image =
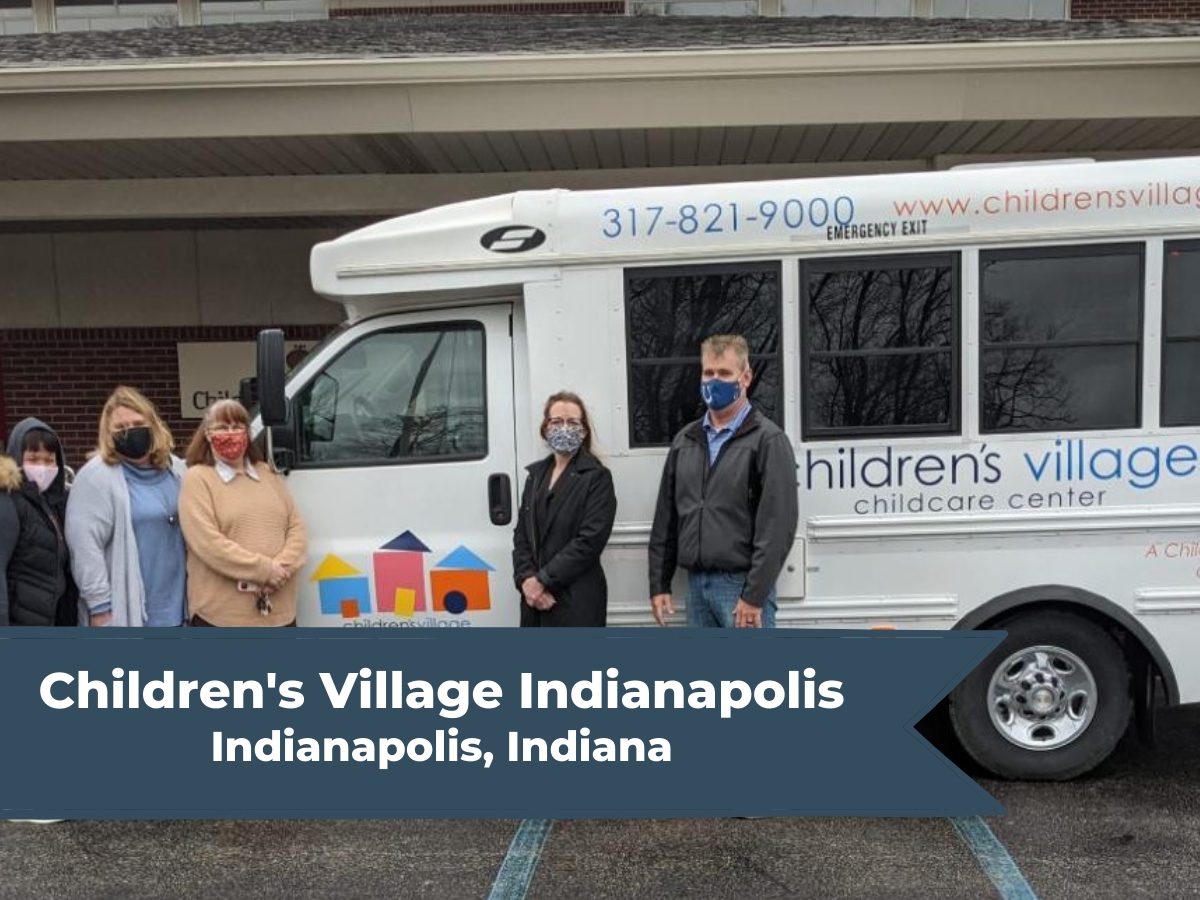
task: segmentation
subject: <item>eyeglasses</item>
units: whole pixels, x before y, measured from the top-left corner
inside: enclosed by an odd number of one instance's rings
[[[115,438],[126,435],[131,431],[135,429],[149,427],[143,423],[136,423],[113,427],[110,434]]]
[[[209,433],[239,433],[247,431],[247,426],[243,424],[223,422],[224,423],[216,423],[208,427]]]
[[[566,426],[574,428],[579,428],[583,427],[583,423],[580,419],[572,418],[566,418],[556,417],[547,420],[547,425],[551,427],[561,427]]]

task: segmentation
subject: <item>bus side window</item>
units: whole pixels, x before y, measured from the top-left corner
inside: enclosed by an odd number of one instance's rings
[[[1162,425],[1167,426],[1200,426],[1200,391],[1196,387],[1200,382],[1200,270],[1200,241],[1166,243],[1164,265],[1164,306],[1162,396]]]
[[[800,262],[803,423],[804,438],[875,438],[894,435],[958,433],[959,337],[958,257],[945,255],[910,255],[831,260],[807,260]]]
[[[683,426],[701,416],[705,410],[700,397],[700,343],[712,334],[740,334],[747,339],[754,376],[748,395],[762,413],[782,426],[783,396],[780,357],[781,310],[780,263],[745,263],[662,268],[632,268],[625,271],[625,296],[630,447],[666,446]]]
[[[1143,269],[1143,244],[1123,244],[994,251],[980,254],[981,431],[1055,431],[1137,427],[1140,423],[1140,371]]]

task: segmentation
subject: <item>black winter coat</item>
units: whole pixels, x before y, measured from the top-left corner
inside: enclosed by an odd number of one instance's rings
[[[550,504],[541,503],[554,463],[553,454],[529,466],[514,536],[513,569],[518,593],[525,579],[535,575],[558,601],[547,611],[534,610],[520,597],[522,627],[575,626],[603,627],[606,623],[607,585],[600,558],[612,529],[616,513],[616,501],[611,472],[585,450],[580,450],[557,481]]]
[[[69,555],[62,528],[65,499],[60,479],[46,494],[40,494],[36,486],[22,479],[19,483],[6,482],[0,489],[5,491],[16,514],[16,538],[5,574],[9,624],[34,626],[77,625],[77,592],[69,572]]]
[[[739,430],[722,446],[715,463],[710,466],[708,440],[700,419],[683,428],[674,438],[663,471],[649,545],[650,596],[669,592],[677,565],[689,570],[747,572],[742,598],[750,605],[761,607],[773,587],[794,542],[798,524],[798,488],[794,453],[787,434],[753,407]]]

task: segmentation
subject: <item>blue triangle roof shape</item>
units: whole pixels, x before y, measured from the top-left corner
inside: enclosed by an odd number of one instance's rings
[[[435,568],[466,570],[495,571],[493,567],[463,545],[459,546],[437,564]]]
[[[380,548],[382,550],[405,551],[427,553],[431,550],[410,531],[406,531],[391,540]]]

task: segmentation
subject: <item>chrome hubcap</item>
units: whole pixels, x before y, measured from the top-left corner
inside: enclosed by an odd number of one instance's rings
[[[990,714],[994,726],[1010,742],[1024,749],[1045,750],[1060,748],[1074,741],[1086,730],[1092,719],[1097,701],[1096,682],[1089,669],[1079,657],[1069,651],[1055,646],[1039,645],[1016,652],[998,666],[992,676],[989,689]]]

